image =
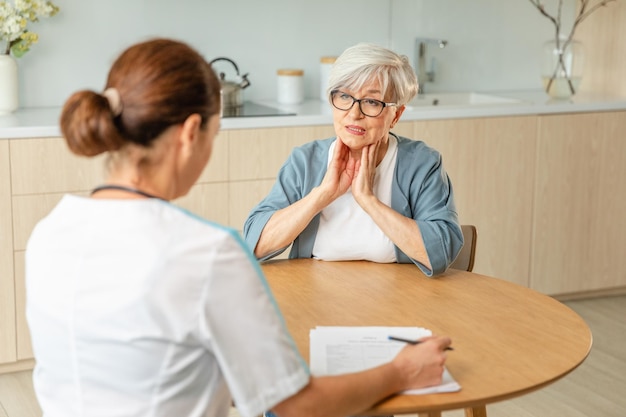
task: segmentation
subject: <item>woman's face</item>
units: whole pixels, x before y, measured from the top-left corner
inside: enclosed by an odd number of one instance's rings
[[[385,106],[380,114],[375,117],[370,117],[365,115],[360,111],[359,103],[355,102],[349,110],[340,110],[331,104],[333,111],[333,118],[335,133],[351,150],[356,151],[360,150],[364,147],[380,141],[386,143],[388,138],[388,134],[390,130],[399,118],[404,108],[395,106]],[[384,102],[388,102],[385,96],[385,92],[381,91],[378,81],[365,84],[359,91],[353,91],[346,89],[339,89],[343,97],[349,101],[352,100],[344,94],[346,94],[358,99],[372,99]],[[366,108],[366,102],[362,102],[363,108]]]

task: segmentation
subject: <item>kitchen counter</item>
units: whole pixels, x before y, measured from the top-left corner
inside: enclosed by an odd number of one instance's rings
[[[609,111],[626,110],[626,97],[584,93],[578,94],[570,100],[552,100],[541,90],[530,91],[491,92],[474,95],[467,93],[432,93],[423,98],[418,98],[409,104],[402,117],[401,121],[422,120],[453,119],[523,115]],[[299,105],[282,105],[276,102],[266,101],[258,103],[295,113],[287,116],[224,118],[221,123],[222,130],[299,126],[332,125],[332,112],[328,101],[308,100]],[[59,107],[21,109],[12,114],[0,116],[0,139],[44,137],[61,137],[58,121],[61,111]]]

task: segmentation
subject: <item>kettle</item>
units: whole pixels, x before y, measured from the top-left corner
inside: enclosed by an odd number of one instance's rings
[[[237,77],[241,79],[238,82],[225,80],[225,72],[219,72],[219,77],[221,86],[222,104],[224,110],[230,110],[240,108],[243,104],[243,95],[242,90],[251,84],[247,78],[248,74],[240,76],[238,67],[235,62],[228,58],[224,57],[219,57],[212,60],[209,64],[213,64],[214,62],[223,60],[231,63],[235,69]]]

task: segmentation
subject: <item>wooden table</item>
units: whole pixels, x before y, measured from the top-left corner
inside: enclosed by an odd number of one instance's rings
[[[454,351],[448,353],[447,368],[463,388],[459,392],[415,396],[395,395],[379,403],[362,415],[382,415],[416,413],[426,416],[441,416],[441,411],[464,408],[467,417],[486,416],[486,404],[518,396],[538,389],[563,377],[582,363],[590,351],[592,340],[590,329],[580,316],[562,303],[530,289],[499,279],[453,269],[434,279],[424,276],[416,266],[405,264],[378,264],[364,261],[334,262],[299,259],[265,262],[262,267],[289,329],[303,357],[309,359],[309,330],[317,326],[416,326],[428,328],[434,333],[451,336]]]

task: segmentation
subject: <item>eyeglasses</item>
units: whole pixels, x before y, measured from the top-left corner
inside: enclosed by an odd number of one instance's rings
[[[396,106],[398,103],[389,103],[374,99],[367,98],[359,99],[338,90],[333,90],[331,93],[331,102],[333,106],[339,110],[346,111],[350,110],[353,106],[355,102],[358,103],[361,113],[369,117],[376,117],[381,114],[385,107],[390,106]]]

